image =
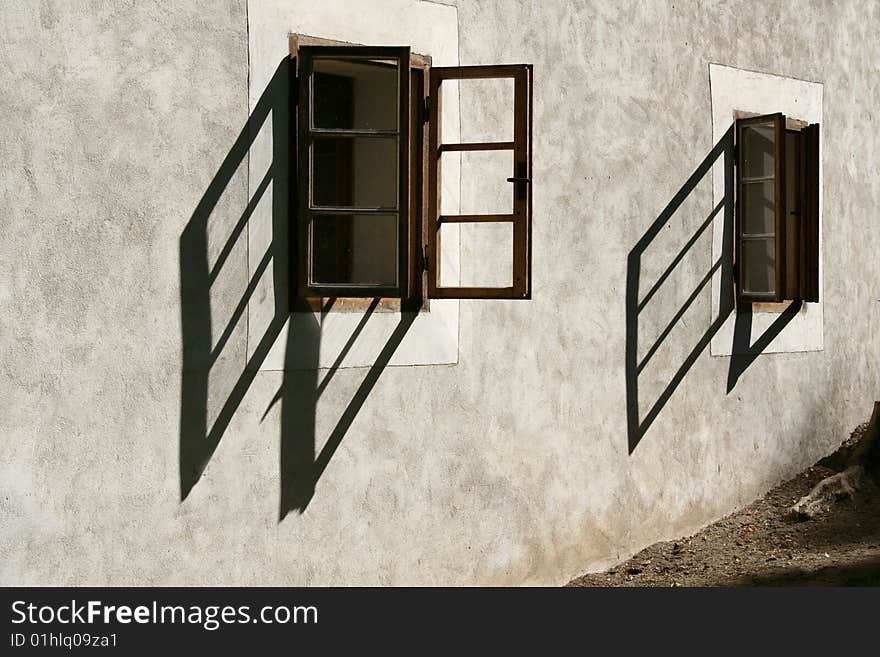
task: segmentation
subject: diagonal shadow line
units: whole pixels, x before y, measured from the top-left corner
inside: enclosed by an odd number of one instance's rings
[[[187,230],[191,225],[202,226],[206,225],[209,218],[242,161],[247,157],[250,148],[260,128],[266,120],[272,108],[272,99],[270,93],[264,93],[258,101],[230,149],[193,212],[187,226]]]
[[[733,127],[731,126],[710,151],[704,160],[695,170],[658,216],[645,233],[636,244],[630,254],[640,257],[650,243],[655,239],[666,223],[703,178],[710,170],[717,158],[723,154],[727,157],[733,153],[726,152],[733,148]]]
[[[248,360],[243,373],[239,378],[228,396],[207,437],[207,442],[216,446],[229,424],[233,415],[254,379],[259,372],[259,368],[279,335],[284,324],[282,319],[278,318],[273,320],[261,339],[253,354]]]
[[[248,221],[257,201],[251,199],[228,237],[212,272],[208,256],[208,227],[211,216],[242,162],[246,160],[251,145],[277,103],[278,90],[289,69],[283,60],[229,150],[195,208],[181,235],[179,242],[180,300],[182,351],[179,440],[180,501],[184,501],[203,472],[253,377],[254,371],[266,356],[283,323],[277,317],[272,322],[212,426],[208,430],[208,401],[210,373],[218,355],[213,349],[210,288]],[[246,303],[254,289],[250,286],[238,306]],[[266,185],[260,183],[258,195],[262,195]]]
[[[662,285],[675,269],[679,263],[702,235],[708,226],[712,224],[716,216],[723,206],[723,198],[715,207],[707,218],[681,250],[638,305],[638,312],[642,311]]]
[[[351,335],[326,374],[318,386],[316,392],[319,398],[324,390],[332,379],[338,369],[341,365],[345,357],[349,352],[372,314],[378,306],[380,299],[376,297],[371,303]]]
[[[625,361],[628,450],[631,454],[692,366],[733,310],[733,268],[732,245],[733,209],[733,126],[731,126],[714,146],[652,223],[627,256],[626,308],[626,340]],[[688,196],[722,155],[724,171],[724,197],[719,205],[723,208],[723,233],[721,258],[713,268],[721,267],[721,282],[718,315],[686,357],[644,418],[640,420],[638,378],[641,367],[638,361],[638,315],[660,286],[656,282],[641,304],[638,297],[642,255]],[[678,253],[664,271],[660,284],[667,279],[677,264],[694,245],[700,235],[714,220],[719,210],[717,205],[694,235]],[[691,297],[676,315],[678,319],[697,298],[698,294]],[[652,355],[657,347],[656,343],[647,352]],[[672,329],[667,326],[666,335]]]
[[[659,397],[643,419],[639,428],[643,435],[653,422],[697,359],[709,344],[714,336],[726,320],[727,316],[718,316],[713,322],[685,359]],[[633,445],[630,454],[635,449]]]
[[[288,281],[295,258],[289,258],[292,242],[288,235],[289,207],[295,207],[295,185],[291,184],[292,168],[289,164],[289,94],[296,90],[290,83],[291,68],[289,58],[284,58],[194,211],[180,238],[181,328],[184,346],[182,357],[180,441],[180,498],[184,501],[203,472],[288,319]],[[302,371],[290,371],[285,367],[281,391],[273,401],[282,400],[281,443],[281,518],[292,508],[304,511],[313,495],[316,484],[418,313],[402,313],[399,323],[368,372],[316,459],[315,448],[316,397],[325,389],[378,303],[374,301],[321,384],[317,383],[320,325],[314,315],[305,320],[296,337],[293,330],[288,331],[286,353],[289,358],[295,351],[310,367]],[[213,350],[212,341],[210,290],[271,182],[275,190],[272,196],[272,242],[256,268]],[[274,315],[212,424],[208,429],[208,385],[210,373],[270,264],[273,272]],[[208,221],[218,202],[272,111],[272,163],[270,171],[261,180],[222,248],[212,270],[208,262]],[[332,298],[321,310],[324,317],[333,304]]]
[[[323,391],[336,372],[363,330],[367,322],[379,303],[379,298],[375,298],[367,309],[344,346],[318,386],[316,386],[316,399],[320,397]],[[284,386],[282,385],[273,397],[263,414],[260,421],[263,421],[276,403],[282,400],[284,396]],[[321,314],[322,320],[326,316],[326,312],[333,303],[333,299],[324,306]]]
[[[334,427],[319,454],[315,456],[313,443],[310,454],[303,453],[304,449],[303,442],[291,431],[285,431],[282,436],[282,486],[281,507],[279,511],[279,523],[291,509],[303,514],[314,495],[315,487],[386,367],[418,315],[418,312],[401,312],[400,320]],[[288,429],[299,420],[300,425],[305,425],[305,432],[314,436],[313,418],[304,417],[296,412],[295,405],[298,401],[314,408],[316,395],[303,401],[304,393],[290,400],[292,411],[286,411],[287,399],[281,415],[289,414],[292,421],[283,425]],[[305,391],[314,393],[318,390],[316,386]]]
[[[728,130],[675,195],[630,252],[627,261],[626,310],[626,372],[628,449],[631,454],[697,359],[735,310],[733,256],[733,214],[734,210],[733,125]],[[722,205],[724,209],[721,258],[713,267],[708,277],[721,266],[721,283],[717,314],[703,335],[690,351],[643,418],[639,414],[638,375],[706,284],[705,278],[667,326],[642,360],[638,363],[638,315],[669,277],[675,267],[711,223]],[[724,198],[675,257],[641,302],[638,298],[641,256],[681,204],[723,153],[724,160]],[[746,304],[737,310],[734,332],[734,346],[728,373],[727,392],[731,391],[742,374],[797,314],[802,306],[800,301],[790,305],[755,342],[751,345],[752,307]]]
[[[798,314],[803,306],[802,301],[795,301],[790,304],[774,321],[753,344],[750,345],[753,316],[753,311],[750,304],[737,309],[733,339],[733,346],[728,373],[726,393],[730,394],[741,376],[754,361]]]
[[[710,269],[701,280],[655,341],[654,343],[637,367],[637,374],[640,374],[651,358],[662,345],[665,340],[675,327],[680,319],[686,312],[712,278],[715,273],[722,265],[723,260],[719,259]]]
[[[272,255],[271,251],[267,251],[263,256],[255,268],[254,272],[241,298],[232,313],[218,341],[216,346],[212,349],[210,361],[212,365],[216,362],[242,316],[246,310],[251,297],[256,289],[264,272],[272,261]]]
[[[191,453],[181,455],[181,501],[185,500],[204,470],[214,453],[234,414],[259,371],[259,367],[266,357],[281,331],[284,322],[276,317],[270,324],[233,388],[228,396],[209,431],[202,431],[202,438],[196,443],[188,442],[185,446]],[[205,408],[207,408],[207,377],[205,375],[203,385],[205,392]]]
[[[370,393],[418,314],[414,312],[402,313],[400,321],[392,334],[368,372],[317,458],[315,462],[315,480],[320,477]]]
[[[213,267],[210,272],[209,280],[210,284],[214,283],[217,276],[218,276],[242,232],[247,225],[257,205],[262,198],[272,179],[273,173],[271,167],[258,186],[236,225],[230,234],[220,253],[217,257]]]

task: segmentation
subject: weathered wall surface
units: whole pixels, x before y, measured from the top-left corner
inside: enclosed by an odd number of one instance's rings
[[[0,9],[0,68],[2,239],[0,243],[0,437],[0,581],[6,584],[172,582],[187,562],[201,560],[209,549],[199,520],[187,521],[188,510],[179,506],[178,448],[181,366],[181,302],[179,252],[181,234],[247,119],[247,31],[245,2],[58,2],[5,2]],[[243,167],[228,184],[214,217],[217,228],[236,222],[246,201],[246,171]],[[241,248],[231,255],[227,276],[214,289],[217,306],[233,307],[246,272],[246,253]],[[239,367],[245,351],[243,330],[231,339],[226,360]],[[222,551],[230,549],[232,525],[207,541]],[[186,580],[210,577],[205,571]]]
[[[242,300],[249,297],[247,161],[248,47],[246,3],[30,3],[3,7],[0,35],[2,241],[0,245],[0,584],[552,584],[626,556],[653,540],[681,535],[737,507],[833,448],[880,397],[877,209],[880,199],[874,109],[880,101],[878,7],[869,4],[609,3],[460,0],[457,7],[461,64],[534,63],[534,298],[528,302],[460,302],[457,364],[309,372],[251,371]],[[710,173],[679,193],[713,149],[708,66],[711,62],[824,83],[824,351],[757,355],[731,382],[732,358],[710,356],[711,286],[697,288],[711,266],[711,229],[684,248],[715,207]],[[640,296],[682,255],[630,328],[642,356],[660,336],[666,335],[637,378],[640,418],[669,396],[630,454],[627,427],[627,282],[631,251],[641,242]],[[307,447],[318,453],[332,443],[307,504],[284,505]],[[194,373],[204,389],[204,417],[182,418],[182,396]],[[489,98],[462,96],[462,131]],[[462,201],[479,194],[480,180],[462,171]],[[395,1],[354,4],[393,17]],[[308,336],[292,335],[286,348],[297,351]],[[182,459],[200,478],[179,475]],[[766,38],[784,27],[787,39]]]

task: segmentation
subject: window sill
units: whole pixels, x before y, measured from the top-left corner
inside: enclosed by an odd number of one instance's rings
[[[783,312],[794,302],[790,301],[784,302],[756,302],[752,303],[752,313],[779,314]],[[799,314],[805,314],[807,311],[808,305],[804,303],[799,311]]]
[[[297,299],[294,308],[294,312],[349,313],[364,313],[372,308],[371,312],[380,313],[401,313],[401,300],[397,298],[353,297],[326,297],[324,298],[313,298]],[[424,298],[418,312],[430,312],[430,300]]]

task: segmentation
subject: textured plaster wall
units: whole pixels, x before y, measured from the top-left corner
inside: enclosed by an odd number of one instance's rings
[[[181,334],[179,244],[182,232],[247,118],[247,28],[244,2],[94,2],[59,0],[3,3],[0,9],[0,163],[0,196],[3,206],[0,251],[0,582],[7,584],[64,584],[133,583],[242,579],[239,569],[248,568],[233,537],[246,530],[234,521],[220,524],[179,504],[178,448],[181,366]],[[212,218],[211,256],[246,202],[246,173],[243,168],[230,180]],[[217,321],[237,300],[246,271],[246,251],[236,248],[213,290]],[[217,369],[219,380],[233,375],[245,356],[244,330],[236,330]],[[189,569],[217,552],[225,566]]]
[[[878,160],[877,7],[870,4],[634,3],[460,0],[457,4],[461,64],[534,63],[534,290],[531,302],[460,302],[458,364],[384,369],[356,410],[305,511],[279,518],[280,452],[285,373],[263,371],[246,378],[246,323],[236,311],[248,285],[247,242],[234,229],[248,207],[247,162],[225,164],[248,117],[247,16],[244,2],[6,4],[0,12],[0,143],[3,240],[0,244],[0,584],[370,584],[552,584],[616,560],[655,540],[681,535],[741,505],[834,447],[880,397],[877,209],[880,179],[868,163]],[[713,147],[709,81],[709,62],[823,83],[824,351],[757,356],[727,393],[730,358],[711,357],[706,343],[632,453],[628,449],[625,363],[627,257]],[[247,382],[201,477],[181,503],[178,477],[184,320],[194,318],[181,304],[181,239],[194,225],[203,239],[202,265],[224,265],[209,289],[207,332],[216,351],[205,404],[211,424],[241,381]],[[638,317],[639,348],[668,333],[637,379],[642,416],[678,373],[711,322],[710,286],[666,329],[711,265],[710,231],[700,234]],[[714,208],[711,174],[698,182],[646,248],[641,259],[640,294],[650,288]],[[338,369],[316,403],[313,420],[316,450],[322,447],[374,371]],[[462,129],[491,102],[462,92]],[[462,203],[480,193],[480,179],[462,172]],[[387,3],[372,2],[363,11],[388,10]],[[463,241],[462,264],[475,255]],[[786,40],[766,38],[785,27]]]

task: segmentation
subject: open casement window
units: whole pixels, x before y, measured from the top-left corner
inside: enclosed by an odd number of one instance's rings
[[[375,47],[340,43],[294,34],[290,42],[294,74],[292,108],[295,113],[294,143],[297,202],[290,205],[295,212],[293,269],[294,310],[316,310],[329,298],[344,301],[334,307],[360,307],[358,300],[381,299],[380,308],[419,309],[426,298],[530,298],[531,67],[523,66],[431,68],[431,58],[410,52],[410,47]],[[513,285],[498,288],[440,287],[440,225],[449,222],[503,222],[513,227]],[[441,81],[473,78],[513,78],[515,92],[512,106],[508,108],[514,119],[514,140],[500,143],[444,144],[440,141]],[[513,200],[513,210],[510,214],[440,217],[440,157],[443,151],[510,150],[515,161],[510,171],[496,171]]]
[[[780,302],[790,300],[818,301],[819,237],[818,197],[819,193],[819,125],[813,124],[800,129],[786,128],[786,116],[779,113],[736,120],[737,181],[736,190],[736,269],[738,301],[742,303],[761,302]]]
[[[431,298],[529,299],[531,292],[531,153],[532,71],[531,65],[499,65],[495,66],[435,67],[430,71],[430,97],[429,126],[430,199],[428,217],[428,290]],[[513,78],[513,106],[508,109],[513,115],[513,141],[457,143],[444,143],[441,132],[441,120],[443,81],[486,79]],[[511,284],[503,287],[466,287],[442,286],[442,229],[445,224],[466,224],[471,223],[505,224],[512,227],[512,261]],[[503,214],[442,214],[442,157],[444,153],[455,152],[466,153],[479,151],[508,151],[512,153],[512,169],[506,172],[496,167],[477,172],[468,170],[465,175],[474,176],[487,185],[500,178],[510,184],[511,211]]]
[[[298,151],[298,298],[345,297],[390,297],[406,299],[414,295],[409,272],[415,228],[410,220],[410,50],[406,47],[320,46],[302,45],[297,50],[298,84],[297,123]]]

